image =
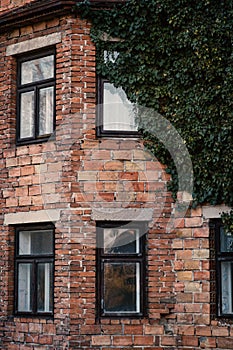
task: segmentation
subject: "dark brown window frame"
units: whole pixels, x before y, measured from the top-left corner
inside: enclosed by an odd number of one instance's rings
[[[96,128],[96,133],[97,137],[105,137],[132,138],[136,138],[140,136],[140,134],[138,131],[116,130],[104,130],[103,115],[103,110],[104,98],[103,100],[104,94],[104,84],[107,83],[111,83],[108,79],[98,76],[97,79],[97,107]]]
[[[40,88],[54,87],[54,93],[53,100],[54,98],[53,109],[53,132],[55,129],[55,125],[56,105],[55,100],[56,102],[56,51],[54,47],[48,47],[42,50],[37,50],[36,52],[19,55],[17,58],[17,91],[16,116],[17,114],[16,123],[16,144],[19,145],[44,142],[50,138],[52,134],[39,135],[39,95],[38,97]],[[21,84],[21,64],[28,61],[39,58],[48,57],[46,56],[53,55],[54,57],[54,74],[53,78],[46,79],[31,83]],[[35,97],[34,101],[35,101],[34,111],[35,117],[35,133],[33,137],[24,138],[20,138],[20,126],[21,122],[20,107],[20,94],[33,91],[34,91]]]
[[[233,317],[233,313],[224,313],[222,310],[222,289],[221,262],[233,262],[233,252],[221,252],[221,229],[223,228],[223,224],[221,219],[211,219],[209,224],[210,228],[210,262],[211,284],[211,314],[212,318],[217,317],[223,319],[229,319],[232,321]],[[233,303],[233,282],[231,288],[232,292],[232,305]],[[214,246],[211,242],[214,238],[215,243]]]
[[[120,222],[114,221],[99,221],[96,223],[97,235],[97,247],[96,252],[97,278],[96,301],[96,307],[97,313],[96,318],[98,322],[102,318],[141,318],[146,317],[147,313],[147,261],[146,254],[147,250],[146,243],[146,239],[148,228],[147,222],[128,222],[124,221]],[[139,312],[111,312],[104,312],[103,307],[104,290],[103,289],[104,284],[103,281],[104,277],[102,271],[103,273],[103,264],[107,262],[116,262],[125,263],[138,262],[140,265],[140,305]],[[123,228],[126,224],[128,229],[139,229],[139,239],[140,249],[139,253],[131,254],[133,255],[125,254],[109,254],[104,252],[103,245],[103,233],[105,228]]]
[[[15,262],[14,285],[14,316],[33,317],[48,318],[52,318],[54,313],[54,285],[55,263],[54,265],[55,257],[55,234],[54,236],[55,229],[53,224],[46,223],[38,225],[32,224],[19,225],[15,226]],[[52,248],[53,254],[33,255],[34,254],[26,255],[22,255],[18,254],[19,248],[19,233],[23,231],[29,231],[27,230],[38,231],[42,231],[49,230],[53,231]],[[39,263],[52,263],[52,289],[52,310],[49,312],[41,312],[37,311],[37,279],[36,268]],[[29,312],[25,311],[18,311],[18,265],[21,263],[31,263],[33,267],[32,307],[32,311]]]

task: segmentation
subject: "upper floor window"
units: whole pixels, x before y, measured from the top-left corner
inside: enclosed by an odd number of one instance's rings
[[[97,237],[98,241],[97,258],[97,286],[98,284],[97,308],[99,317],[136,317],[145,315],[145,285],[146,281],[145,236],[145,224],[141,223],[115,222],[99,222],[97,225]]]
[[[233,317],[233,237],[231,233],[225,232],[222,224],[221,220],[212,220],[210,224],[210,228],[215,234],[215,247],[216,251],[215,255],[216,267],[216,275],[217,293],[216,297],[217,311],[217,316],[225,317],[226,318]]]
[[[98,104],[97,127],[97,136],[115,136],[124,137],[137,136],[138,126],[136,122],[136,118],[135,107],[129,100],[125,92],[122,87],[116,88],[113,83],[99,76],[98,83]],[[114,66],[117,60],[120,55],[118,51],[111,51],[109,52],[105,50],[103,53],[103,59],[105,63],[109,62]]]
[[[15,314],[36,316],[51,316],[53,312],[53,285],[54,263],[54,228],[50,225],[44,225],[39,227],[33,226],[18,227],[16,230],[15,275]]]
[[[99,78],[98,85],[98,111],[97,128],[97,132],[98,136],[117,136],[121,137],[124,136],[128,137],[137,135],[137,125],[135,119],[135,112],[133,104],[129,101],[125,92],[121,87],[116,88],[112,83],[105,79]]]
[[[54,50],[47,50],[46,52],[35,55],[29,55],[18,58],[17,94],[17,143],[28,143],[47,139],[52,134],[54,129],[55,109],[55,54]]]

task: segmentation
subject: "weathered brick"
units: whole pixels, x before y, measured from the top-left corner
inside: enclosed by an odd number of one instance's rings
[[[185,218],[185,227],[198,227],[202,226],[203,221],[201,217],[193,217],[191,218]]]
[[[102,346],[105,345],[109,345],[111,344],[111,340],[110,336],[104,335],[94,335],[96,336],[92,336],[92,345],[98,346],[98,345]]]
[[[133,341],[132,336],[128,336],[124,335],[126,336],[113,336],[113,345],[116,346],[131,346],[133,345]]]
[[[177,279],[180,281],[192,281],[193,277],[193,273],[190,271],[181,271],[177,272]]]

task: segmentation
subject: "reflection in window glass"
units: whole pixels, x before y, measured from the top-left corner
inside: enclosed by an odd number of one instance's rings
[[[23,312],[30,312],[32,309],[32,264],[28,263],[20,263],[18,266],[18,311]]]
[[[38,263],[37,277],[38,275],[37,284],[37,307],[39,312],[47,312],[52,311],[52,264],[50,263],[40,263],[39,265]]]
[[[46,88],[40,89],[40,95],[39,99],[40,103],[39,114],[39,135],[42,135],[51,134],[53,130],[53,120],[54,100],[54,89],[53,87],[50,87]]]
[[[54,55],[44,57],[35,59],[24,62],[21,65],[21,84],[26,84],[52,78],[54,77]]]
[[[135,114],[133,108],[133,104],[131,104],[122,88],[115,88],[114,85],[108,82],[104,82],[103,103],[103,129],[111,131],[115,130],[124,131],[137,131],[137,126],[135,120]]]
[[[47,230],[43,231],[23,231],[19,232],[19,255],[29,255],[27,254],[35,255],[48,254],[52,254],[53,250],[53,231],[51,230]]]
[[[231,262],[222,262],[221,265],[221,279],[222,299],[222,312],[225,314],[231,314],[233,310],[232,309],[233,305],[232,296],[233,268],[233,263]]]
[[[104,266],[104,312],[139,312],[139,304],[140,296],[139,281],[140,277],[139,264],[137,263],[105,263]]]
[[[31,92],[25,92],[20,95],[20,113],[21,117],[20,124],[20,137],[21,139],[33,137],[34,135],[35,122],[34,111],[34,91],[29,91]]]
[[[139,230],[135,229],[130,229],[124,230],[126,229],[109,228],[105,228],[104,231],[104,252],[107,253],[111,254],[115,253],[122,254],[132,254],[139,253]]]

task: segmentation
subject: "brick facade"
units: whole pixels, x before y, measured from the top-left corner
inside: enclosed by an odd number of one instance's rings
[[[53,16],[44,15],[43,20],[24,25],[0,31],[0,151],[1,173],[0,214],[1,237],[0,262],[0,348],[12,350],[21,349],[94,349],[98,350],[123,349],[154,350],[171,349],[233,349],[233,329],[230,323],[211,317],[211,282],[209,224],[201,208],[189,209],[184,218],[177,215],[169,225],[173,213],[174,205],[171,195],[167,190],[168,177],[163,166],[144,148],[141,139],[96,138],[95,130],[96,86],[95,61],[95,48],[90,38],[90,24],[70,12]],[[96,218],[106,216],[108,220],[117,220],[130,214],[136,221],[144,211],[151,214],[147,243],[147,293],[148,297],[147,316],[143,318],[96,319],[96,250],[95,246]],[[16,120],[16,55],[5,55],[9,46],[42,37],[46,37],[55,33],[59,34],[61,39],[56,44],[56,137],[48,142],[28,145],[15,146]],[[32,222],[51,221],[55,222],[55,269],[54,292],[54,319],[17,317],[13,313],[14,295],[14,260],[15,240],[14,225]],[[0,0],[2,14],[31,2],[26,0]]]

